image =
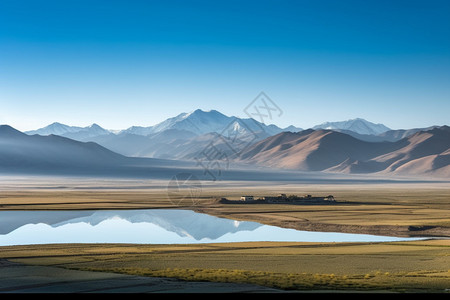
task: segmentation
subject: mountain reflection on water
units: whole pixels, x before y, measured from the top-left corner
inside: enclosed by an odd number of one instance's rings
[[[311,232],[288,229],[265,225],[256,222],[238,221],[216,217],[187,210],[175,209],[150,209],[146,210],[109,210],[87,211],[0,211],[0,246],[13,245],[61,243],[118,243],[163,244],[205,243],[218,242],[273,241],[324,242],[344,242],[385,241],[408,240],[404,238],[387,237],[358,234]]]

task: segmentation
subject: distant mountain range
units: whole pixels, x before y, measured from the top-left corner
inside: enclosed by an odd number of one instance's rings
[[[163,132],[167,130],[180,130],[184,132],[188,131],[192,134],[198,135],[207,134],[213,132],[221,134],[224,130],[240,132],[238,134],[251,134],[263,132],[268,136],[274,135],[285,131],[295,132],[302,131],[303,129],[292,125],[285,128],[281,128],[273,124],[268,125],[249,118],[243,119],[236,117],[229,117],[215,110],[205,111],[198,109],[189,113],[182,113],[175,117],[170,118],[153,126],[144,127],[140,126],[133,126],[127,129],[121,130],[108,130],[103,128],[96,124],[86,127],[70,126],[56,122],[40,129],[24,132],[30,135],[38,134],[41,135],[59,135],[79,140],[83,140],[99,136],[112,134],[116,135],[125,134],[148,136]],[[375,136],[380,135],[391,130],[391,129],[382,124],[376,124],[357,117],[356,119],[338,122],[326,122],[311,128],[315,130],[325,129],[350,132],[361,135],[368,135]]]
[[[112,132],[103,128],[96,124],[92,124],[91,126],[86,127],[82,127],[70,126],[56,122],[38,130],[28,131],[24,133],[31,135],[39,134],[44,136],[49,135],[56,135],[68,137],[74,139],[80,139],[98,136],[111,134]]]
[[[376,124],[372,123],[360,118],[350,120],[338,122],[327,122],[313,127],[312,129],[317,130],[321,129],[336,130],[350,131],[362,135],[379,135],[391,130],[391,129],[382,124]]]
[[[92,141],[101,143],[105,142],[110,146],[115,143],[111,141],[116,136],[123,140],[126,135],[149,137],[149,139],[141,139],[140,141],[148,143],[148,140],[168,134],[174,139],[179,138],[188,139],[194,136],[198,136],[211,133],[224,134],[239,136],[250,135],[257,136],[259,140],[283,132],[298,132],[304,129],[292,125],[285,128],[281,128],[273,124],[269,125],[264,124],[253,119],[243,119],[236,117],[229,117],[215,110],[207,111],[198,109],[189,113],[182,113],[175,117],[170,118],[153,126],[144,127],[140,126],[135,126],[122,130],[107,130],[96,124],[85,127],[70,126],[56,122],[40,129],[24,132],[29,135],[37,134],[42,135],[58,135],[81,141]],[[365,141],[377,142],[384,141],[396,141],[409,136],[419,131],[430,130],[436,127],[393,130],[382,124],[376,124],[359,118],[337,122],[327,122],[311,127],[315,130],[324,129],[336,131],[348,134]],[[127,151],[126,155],[136,151]]]
[[[30,135],[49,135],[53,134],[84,142],[88,141],[97,143],[111,150],[126,156],[177,159],[192,159],[214,139],[218,147],[224,149],[233,143],[233,149],[228,149],[230,155],[234,152],[239,152],[247,145],[284,131],[299,131],[303,129],[292,126],[285,128],[280,128],[274,125],[267,125],[250,118],[244,119],[227,116],[215,110],[207,111],[198,109],[190,113],[183,113],[153,126],[146,127],[134,126],[127,129],[114,132],[100,127],[96,124],[86,127],[76,127],[55,123],[40,129],[24,132]],[[234,142],[227,143],[227,139]]]
[[[81,142],[55,135],[44,136],[38,135],[27,135],[7,125],[0,125],[0,173],[7,174],[60,174],[101,175],[114,176],[131,174],[138,177],[142,172],[147,177],[155,176],[168,178],[177,172],[181,172],[186,165],[182,162],[178,162],[149,158],[132,158],[121,155],[92,142]]]
[[[0,158],[4,166],[10,164],[17,167],[20,162],[20,166],[39,165],[52,167],[53,165],[70,167],[73,165],[87,164],[92,165],[109,165],[128,158],[109,150],[93,142],[83,143],[67,138],[55,135],[44,136],[36,135],[27,135],[7,125],[2,125],[0,128]]]
[[[78,127],[57,123],[52,124],[40,129],[24,132],[30,135],[57,135],[84,142],[94,142],[122,155],[136,157],[144,157],[182,160],[194,158],[211,143],[230,157],[239,153],[248,146],[271,136],[284,132],[299,132],[303,129],[293,126],[282,128],[272,125],[267,125],[252,119],[244,119],[227,116],[215,110],[207,111],[198,109],[190,113],[183,113],[153,126],[146,127],[134,126],[124,130],[114,131],[105,129],[96,124],[86,127]],[[420,131],[433,129],[434,127],[421,129],[401,130],[392,130],[381,124],[377,124],[358,118],[340,122],[327,122],[313,127],[314,130],[325,129],[341,132],[352,136],[360,140],[371,142],[378,142],[387,141],[394,142]]]
[[[77,127],[56,123],[37,130],[22,133],[6,125],[0,126],[0,170],[18,170],[32,166],[36,169],[69,168],[81,169],[87,166],[91,169],[145,165],[160,168],[176,165],[180,162],[198,161],[201,156],[212,156],[211,150],[222,153],[228,161],[241,164],[293,170],[345,173],[423,174],[450,177],[450,129],[446,126],[397,130],[392,130],[381,124],[375,124],[359,118],[341,122],[327,122],[306,130],[292,126],[281,128],[274,125],[266,125],[253,119],[244,119],[226,116],[215,110],[209,111],[196,110],[190,113],[184,113],[149,127],[133,127],[118,131],[107,130],[96,124],[86,127]]]
[[[206,176],[204,168],[200,166],[194,161],[186,161],[128,157],[118,154],[92,142],[82,142],[55,135],[44,136],[38,135],[27,135],[7,125],[0,125],[0,175],[4,176],[19,175],[72,176],[92,178],[101,178],[110,177],[123,178],[169,180],[178,174],[192,174],[200,180],[214,180],[210,176]],[[246,167],[229,169],[221,175],[220,179],[227,180],[266,180],[270,179],[274,181],[281,180],[288,180],[307,181],[311,180],[311,176],[306,177],[302,174],[297,174],[283,170],[268,170],[261,172],[256,168]]]
[[[263,131],[269,135],[273,135],[285,131],[300,131],[303,129],[292,126],[283,129],[275,125],[268,125],[249,118],[243,119],[236,117],[229,117],[215,110],[205,111],[198,109],[189,113],[182,113],[175,117],[170,118],[153,126],[146,127],[138,126],[133,126],[127,129],[117,131],[107,130],[96,124],[86,127],[82,127],[70,126],[59,123],[54,123],[43,128],[25,132],[30,135],[36,134],[43,135],[48,135],[53,134],[68,137],[78,132],[78,138],[83,139],[96,136],[112,134],[120,135],[121,134],[129,134],[146,136],[153,135],[168,130],[177,130],[188,131],[196,135],[200,135],[213,132],[217,133],[221,133],[225,130],[237,131],[240,134],[255,133]]]
[[[276,168],[294,169],[304,171],[318,171],[348,173],[375,173],[404,174],[408,175],[417,174],[426,174],[450,177],[450,127],[442,126],[426,131],[420,131],[394,142],[369,142],[357,139],[349,135],[340,132],[329,130],[307,130],[296,133],[284,132],[258,142],[244,150],[239,158],[241,162],[256,164]]]

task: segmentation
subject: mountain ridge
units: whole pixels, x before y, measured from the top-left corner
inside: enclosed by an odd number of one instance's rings
[[[373,123],[361,118],[355,118],[357,119],[352,119],[344,121],[332,122],[327,122],[311,127],[315,130],[320,129],[329,129],[334,130],[332,129],[343,130],[349,130],[356,133],[366,135],[378,135],[390,130],[392,130],[386,126],[382,124],[377,124]]]
[[[216,110],[205,111],[197,109],[188,113],[182,113],[151,126],[132,126],[125,129],[117,130],[108,130],[95,123],[85,127],[75,126],[71,126],[57,122],[35,130],[24,131],[26,134],[31,135],[35,134],[46,135],[54,134],[64,136],[83,141],[87,138],[102,135],[114,134],[117,135],[127,133],[146,136],[152,134],[164,131],[168,129],[177,129],[190,131],[198,135],[213,132],[220,133],[234,124],[241,125],[236,127],[247,128],[254,132],[266,131],[267,134],[272,135],[287,131],[294,132],[304,131],[304,129],[291,125],[284,128],[279,127],[273,124],[268,125],[249,118],[240,118],[232,116],[227,116]],[[337,131],[349,134],[359,139],[367,141],[396,141],[415,133],[415,132],[434,129],[437,125],[422,128],[404,129],[391,129],[384,125],[379,123],[373,123],[361,118],[356,118],[347,120],[334,122],[327,122],[311,127],[312,130],[325,129]],[[216,124],[205,124],[205,119],[216,119]],[[362,129],[354,126],[355,125],[362,125]],[[78,133],[83,131],[84,135]],[[198,123],[193,121],[194,118]]]
[[[410,163],[400,159],[401,153],[393,154],[382,153],[376,158],[370,158],[354,153],[353,148],[345,145],[354,145],[355,150],[361,146],[360,153],[370,153],[379,147],[379,143],[400,141],[423,131],[430,131],[439,126],[401,130],[389,130],[385,125],[372,123],[360,118],[340,122],[324,123],[318,127],[333,127],[333,129],[309,129],[305,130],[292,126],[282,129],[272,124],[267,126],[252,119],[242,119],[235,117],[229,117],[216,110],[205,111],[197,109],[188,113],[182,113],[150,127],[135,126],[116,132],[108,131],[95,123],[86,127],[70,126],[55,122],[41,129],[41,133],[58,133],[64,137],[83,142],[93,142],[124,156],[176,160],[195,160],[205,156],[205,150],[213,147],[229,160],[243,161],[248,159],[259,165],[258,159],[267,161],[263,164],[289,168],[295,166],[300,169],[325,170],[332,172],[352,173],[377,172],[399,172],[407,167],[398,168],[406,162],[410,166],[408,170],[412,170],[415,163]],[[319,130],[327,130],[353,137],[359,141],[350,140],[346,137],[328,133],[328,136],[319,136],[316,132],[316,140],[307,135]],[[337,147],[334,152],[327,153],[323,145],[332,144],[333,138],[348,140],[344,144]],[[437,166],[447,157],[442,155],[429,160],[429,164]],[[270,139],[252,149],[256,143],[285,132],[281,137]],[[309,139],[302,146],[297,146],[299,135]],[[284,155],[272,157],[267,151],[272,148],[276,148],[273,152],[280,152]],[[355,132],[355,124],[366,133],[370,131],[378,135]],[[397,168],[395,164],[385,170],[396,159],[400,160]],[[424,158],[419,169],[424,169]],[[297,155],[292,155],[289,151],[296,151]],[[373,144],[365,144],[357,141],[370,142]],[[35,134],[40,130],[29,132]],[[335,129],[339,127],[348,129]]]
[[[240,160],[247,163],[271,167],[293,169],[303,171],[317,171],[347,173],[413,174],[439,174],[450,177],[450,126],[441,126],[428,131],[421,131],[395,142],[370,142],[359,140],[349,135],[331,130],[314,130],[297,133],[281,133],[258,142],[250,147],[240,156]]]
[[[241,129],[245,128],[245,130],[252,132],[266,131],[270,134],[275,134],[287,130],[295,130],[299,131],[303,129],[291,125],[284,129],[272,124],[267,125],[250,118],[240,118],[232,116],[227,116],[216,110],[204,111],[199,108],[189,113],[182,113],[174,117],[169,118],[161,122],[151,126],[132,126],[126,129],[120,130],[107,130],[95,123],[89,126],[83,127],[75,126],[71,126],[56,122],[39,129],[27,131],[25,133],[31,135],[35,134],[46,135],[54,134],[63,136],[79,132],[91,132],[94,130],[98,132],[97,135],[110,134],[120,134],[127,133],[146,136],[152,134],[158,133],[170,129],[181,129],[193,132],[198,135],[213,132],[219,133],[229,129],[230,125],[239,124]]]
[[[165,130],[155,134],[160,136],[160,143],[148,148],[147,140],[143,142],[143,147],[138,149],[145,155],[159,153],[163,159],[158,161],[153,158],[134,158],[119,154],[94,142],[82,142],[56,135],[27,135],[7,125],[0,125],[0,171],[13,171],[31,169],[40,171],[52,168],[90,170],[94,168],[106,170],[120,166],[135,166],[142,170],[141,165],[159,163],[158,172],[162,172],[166,166],[175,162],[166,160],[176,156],[177,161],[182,160],[194,161],[213,144],[215,149],[226,154],[226,161],[249,166],[312,172],[363,174],[435,175],[443,177],[450,177],[450,126],[442,126],[417,132],[398,141],[368,142],[338,131],[321,129],[317,130],[310,129],[297,132],[282,132],[275,135],[263,137],[256,141],[248,142],[245,135],[233,140],[213,132],[201,135],[186,136],[186,132],[176,129]],[[129,138],[152,140],[149,136],[123,134],[124,144],[130,143]],[[105,139],[111,135],[103,135]]]

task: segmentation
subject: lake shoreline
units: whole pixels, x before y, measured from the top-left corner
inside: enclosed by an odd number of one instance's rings
[[[310,231],[354,233],[406,237],[450,237],[450,222],[447,217],[450,213],[450,188],[448,184],[440,184],[435,186],[419,185],[348,185],[344,186],[334,185],[303,186],[290,184],[267,186],[256,186],[204,187],[201,197],[197,199],[182,198],[178,199],[168,198],[167,189],[161,188],[162,183],[155,183],[156,187],[147,189],[129,189],[130,182],[117,183],[116,188],[124,184],[124,189],[98,189],[83,181],[77,184],[87,185],[80,190],[74,189],[78,182],[71,183],[72,187],[68,189],[61,187],[36,189],[34,185],[25,186],[21,183],[9,190],[2,191],[0,195],[0,211],[18,210],[104,210],[151,209],[186,209],[219,217],[245,221],[252,221],[268,225]],[[224,204],[213,200],[219,198],[238,199],[242,194],[259,196],[264,195],[275,195],[282,193],[291,194],[334,195],[337,201],[332,204]],[[108,182],[103,185],[109,186],[115,182]]]
[[[334,232],[358,234],[365,234],[382,236],[420,238],[450,238],[450,228],[438,226],[415,226],[409,225],[405,226],[387,225],[373,225],[367,226],[359,225],[337,224],[316,223],[305,221],[278,220],[274,219],[266,218],[257,214],[258,213],[252,214],[248,213],[243,220],[248,221],[252,221],[262,223],[273,226],[292,229],[308,231],[327,232]],[[227,218],[231,216],[213,209],[203,208],[192,208],[192,210],[212,215],[218,217]]]
[[[286,205],[278,204],[252,205],[185,203],[176,206],[173,199],[169,199],[163,184],[151,189],[128,189],[128,182],[124,189],[95,189],[86,182],[79,190],[73,187],[78,183],[71,183],[68,189],[58,183],[56,187],[38,189],[32,184],[27,188],[14,187],[3,191],[0,196],[0,210],[76,210],[181,209],[192,210],[219,217],[243,221],[250,221],[287,228],[356,233],[382,233],[387,236],[404,235],[428,235],[430,239],[412,242],[340,243],[272,243],[266,242],[188,245],[108,245],[104,244],[88,245],[39,245],[2,247],[0,256],[5,259],[32,265],[46,265],[95,271],[110,271],[154,277],[160,276],[193,280],[237,280],[241,282],[263,282],[269,276],[274,279],[265,285],[282,284],[295,291],[392,292],[443,292],[448,286],[449,240],[431,237],[436,236],[448,236],[450,207],[450,189],[448,185],[429,186],[425,185],[351,185],[347,186],[325,185],[286,185],[204,188],[201,200],[223,197],[238,199],[242,195],[275,195],[281,193],[304,194],[333,194],[338,201],[345,201],[346,205]]]
[[[302,228],[298,230],[290,228],[264,224],[258,222],[237,220],[215,216],[188,209],[134,209],[130,210],[91,210],[15,211],[0,211],[0,246],[37,244],[116,243],[143,244],[194,244],[203,243],[268,242],[391,242],[423,239],[422,235],[416,238],[384,236],[380,235],[309,231]]]

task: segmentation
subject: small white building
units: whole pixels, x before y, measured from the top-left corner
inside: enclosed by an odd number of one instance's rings
[[[252,196],[241,196],[240,200],[243,201],[253,201],[254,199],[254,197]]]

